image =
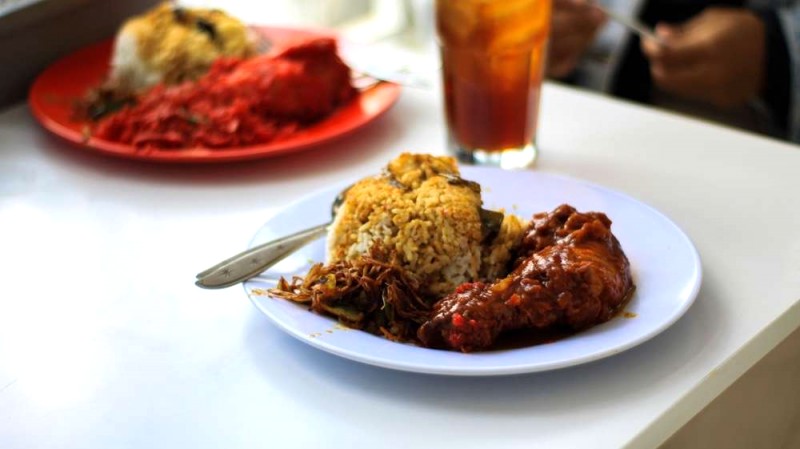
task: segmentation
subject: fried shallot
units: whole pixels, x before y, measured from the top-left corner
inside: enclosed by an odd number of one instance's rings
[[[281,278],[276,288],[268,290],[272,296],[310,305],[311,310],[322,314],[335,316],[345,325],[398,341],[409,341],[414,339],[419,325],[429,318],[430,304],[419,292],[420,288],[417,279],[405,270],[397,266],[368,256],[351,261],[342,261],[329,265],[315,264],[304,277],[295,276],[291,281]]]

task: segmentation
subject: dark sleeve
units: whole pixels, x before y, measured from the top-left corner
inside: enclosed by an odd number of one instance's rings
[[[764,89],[762,96],[763,101],[769,109],[776,123],[785,132],[788,128],[790,101],[791,76],[790,71],[790,58],[782,27],[774,10],[755,11],[763,21],[765,28],[765,53],[766,65]]]

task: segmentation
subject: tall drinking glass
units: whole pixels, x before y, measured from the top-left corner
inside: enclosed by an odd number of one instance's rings
[[[551,0],[436,0],[436,19],[437,33],[442,59],[444,98],[449,150],[462,162],[499,166],[505,168],[520,168],[532,165],[537,156],[536,133],[540,96],[551,11]]]

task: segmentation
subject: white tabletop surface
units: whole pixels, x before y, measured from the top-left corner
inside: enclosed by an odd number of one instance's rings
[[[538,170],[577,177],[620,190],[659,209],[682,227],[695,243],[703,260],[704,282],[696,303],[672,328],[643,345],[601,361],[546,373],[490,378],[458,378],[396,372],[341,359],[308,346],[281,332],[251,305],[241,287],[212,291],[195,288],[194,274],[244,247],[263,222],[291,201],[339,180],[372,174],[400,151],[443,152],[441,105],[436,91],[406,90],[390,113],[360,132],[307,152],[254,162],[207,166],[167,166],[113,159],[78,150],[40,130],[24,104],[0,113],[0,448],[137,448],[488,447],[607,448],[657,446],[800,324],[800,148],[550,84],[544,91]]]

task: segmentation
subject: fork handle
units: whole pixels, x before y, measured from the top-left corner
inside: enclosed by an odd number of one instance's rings
[[[229,258],[202,272],[197,275],[196,285],[203,288],[212,289],[224,288],[239,283],[256,276],[307,244],[325,235],[330,223],[326,223],[256,246]]]

